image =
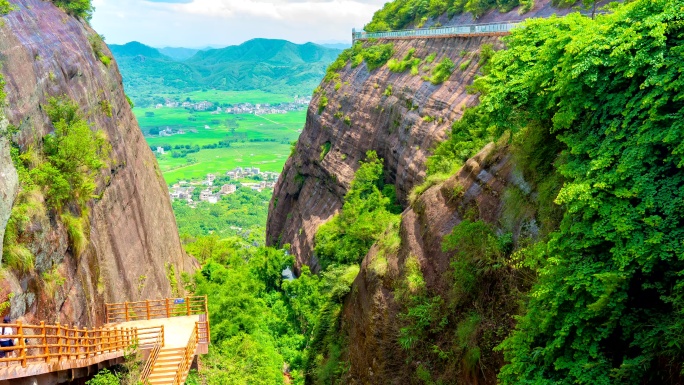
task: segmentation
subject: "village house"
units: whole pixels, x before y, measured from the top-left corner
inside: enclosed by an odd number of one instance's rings
[[[237,189],[237,186],[235,185],[230,184],[226,184],[222,186],[220,192],[221,195],[227,195],[235,193]]]
[[[212,174],[208,174],[207,177],[207,181],[211,184],[215,181],[216,177],[216,175]]]
[[[156,150],[157,153],[161,155],[165,154],[165,151],[163,147],[157,147]]]
[[[200,194],[200,201],[208,201],[210,196],[212,196],[212,192],[211,189],[204,189],[206,190],[202,190]]]

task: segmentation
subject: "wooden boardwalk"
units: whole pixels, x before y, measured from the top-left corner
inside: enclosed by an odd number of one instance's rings
[[[23,378],[40,378],[47,375],[72,370],[86,368],[85,375],[89,375],[98,369],[122,362],[124,357],[136,349],[142,353],[146,361],[141,378],[142,382],[148,381],[150,385],[165,384],[183,384],[196,354],[207,354],[210,337],[206,297],[179,298],[106,305],[108,323],[102,327],[90,329],[71,328],[65,325],[24,325],[19,322],[8,325],[16,333],[9,337],[18,341],[17,346],[10,348],[0,348],[0,351],[11,351],[11,357],[0,358],[0,385],[13,382]]]

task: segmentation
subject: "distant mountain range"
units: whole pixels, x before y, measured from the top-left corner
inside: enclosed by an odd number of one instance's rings
[[[310,43],[299,45],[284,40],[254,39],[240,45],[217,49],[202,50],[182,48],[167,48],[157,49],[134,41],[123,45],[110,45],[111,50],[120,67],[127,93],[137,105],[145,106],[154,103],[161,95],[206,89],[235,90],[252,90],[257,89],[279,93],[308,94],[316,87],[322,78],[328,65],[337,58],[341,50]]]

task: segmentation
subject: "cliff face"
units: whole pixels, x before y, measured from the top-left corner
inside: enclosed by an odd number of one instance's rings
[[[319,226],[330,218],[341,208],[344,196],[359,165],[368,150],[375,150],[385,163],[387,182],[395,185],[399,199],[405,202],[411,188],[422,181],[425,174],[425,160],[437,143],[443,140],[452,122],[460,117],[463,108],[475,102],[476,96],[467,94],[466,88],[476,74],[479,48],[484,43],[498,44],[495,37],[394,41],[395,58],[401,58],[412,48],[416,49],[415,56],[423,58],[436,53],[435,64],[447,56],[458,66],[470,59],[473,63],[463,71],[457,69],[449,80],[439,86],[407,73],[393,73],[385,66],[369,73],[364,63],[353,69],[348,66],[341,73],[341,88],[335,91],[335,82],[322,83],[320,92],[315,95],[309,107],[306,126],[298,141],[294,155],[288,159],[281,177],[276,186],[270,208],[267,229],[267,243],[272,244],[290,244],[299,264],[316,265],[315,258],[311,258],[315,233]],[[319,100],[325,95],[329,100],[328,106],[318,115]],[[322,147],[330,142],[330,151],[321,159]],[[468,57],[459,55],[462,50],[473,55]],[[390,96],[386,96],[389,86],[392,90]]]
[[[477,74],[480,49],[483,44],[492,44],[496,50],[502,43],[498,37],[476,37],[472,38],[454,38],[378,41],[378,44],[393,42],[395,59],[401,60],[413,47],[416,57],[423,58],[435,53],[435,64],[447,56],[455,63],[456,69],[449,79],[440,85],[435,85],[418,75],[392,72],[385,66],[369,72],[364,63],[353,69],[349,64],[340,73],[340,88],[334,81],[321,83],[321,91],[314,96],[308,111],[306,124],[293,154],[287,162],[275,188],[267,225],[267,244],[272,245],[290,244],[298,266],[306,264],[316,268],[317,262],[312,254],[314,237],[319,226],[327,221],[341,208],[344,196],[359,165],[368,150],[375,150],[385,162],[386,182],[394,184],[400,201],[404,204],[411,189],[423,181],[425,174],[425,161],[437,143],[444,140],[453,122],[461,117],[464,108],[477,102],[477,96],[468,94],[466,88]],[[554,14],[566,14],[572,10],[552,8],[550,0],[541,0],[522,17],[516,9],[503,14],[493,10],[476,21],[468,13],[449,20],[446,16],[427,22],[426,27],[439,21],[444,25],[519,20],[525,17],[545,17]],[[322,96],[328,97],[328,106],[319,114],[318,109]],[[330,143],[330,152],[322,158],[322,147]],[[466,69],[459,68],[468,62]]]
[[[114,60],[107,66],[98,58],[95,49],[107,56],[113,57],[105,45],[97,46],[96,33],[84,22],[68,15],[49,2],[38,0],[13,0],[16,9],[0,20],[0,58],[7,96],[5,114],[8,121],[19,129],[12,139],[23,151],[33,146],[53,129],[43,107],[48,97],[64,95],[77,103],[92,129],[99,129],[105,133],[113,147],[107,165],[97,176],[96,198],[89,202],[90,227],[87,231],[90,241],[85,250],[77,256],[69,245],[67,231],[52,211],[34,217],[21,239],[35,257],[35,268],[25,274],[7,270],[0,294],[0,298],[6,299],[11,292],[11,313],[14,318],[24,316],[28,322],[42,320],[93,326],[103,321],[104,303],[138,299],[171,296],[172,292],[169,276],[192,270],[192,262],[182,250],[166,187],[155,159],[146,143],[124,94],[121,76]],[[5,217],[18,190],[11,185],[0,188],[0,229],[5,230]],[[50,294],[45,290],[44,273],[51,270],[54,265],[65,281]],[[0,175],[14,175],[8,147],[0,138]],[[111,106],[111,117],[104,107]]]

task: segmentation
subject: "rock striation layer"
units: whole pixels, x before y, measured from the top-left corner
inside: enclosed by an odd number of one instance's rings
[[[97,35],[86,22],[68,15],[49,2],[38,0],[11,0],[17,8],[0,20],[0,58],[7,96],[5,114],[10,123],[19,129],[12,139],[21,149],[26,149],[51,132],[52,127],[42,107],[48,97],[65,95],[77,102],[92,128],[101,130],[107,135],[112,147],[108,165],[97,177],[96,198],[89,203],[90,218],[89,245],[83,253],[76,255],[70,247],[65,227],[49,212],[44,219],[35,221],[29,230],[30,236],[26,246],[35,256],[35,268],[28,273],[8,272],[0,290],[0,303],[12,292],[11,313],[13,317],[23,317],[27,321],[57,321],[85,326],[102,323],[104,314],[104,303],[172,296],[172,281],[180,279],[181,272],[193,270],[193,260],[183,252],[165,184],[155,158],[147,145],[123,91],[122,80],[115,61],[105,66],[94,49],[112,58],[106,46],[97,47]],[[49,295],[42,276],[54,266],[66,281]],[[0,173],[13,169],[0,142]],[[0,210],[5,213],[9,200],[0,193]],[[111,105],[111,117],[103,106]]]
[[[477,96],[468,94],[466,88],[472,81],[477,72],[480,48],[484,43],[499,44],[497,38],[490,37],[394,41],[395,58],[402,59],[412,47],[416,57],[423,58],[435,53],[435,64],[448,57],[456,64],[456,70],[445,83],[436,86],[417,75],[392,72],[385,66],[370,72],[364,64],[352,69],[349,64],[340,74],[340,87],[336,90],[335,82],[324,82],[309,106],[306,125],[299,139],[294,153],[287,162],[275,189],[269,212],[267,228],[267,242],[271,245],[290,244],[298,265],[306,264],[316,267],[316,260],[312,256],[314,235],[319,226],[328,220],[341,208],[344,196],[357,170],[367,151],[374,149],[383,160],[387,182],[395,185],[398,197],[404,204],[412,187],[421,182],[425,175],[425,161],[437,143],[445,139],[452,122],[460,117],[464,108],[476,102]],[[319,115],[318,108],[322,96],[328,97],[328,105]],[[330,143],[330,151],[323,156],[322,148]],[[462,70],[458,68],[468,60],[471,64]]]

